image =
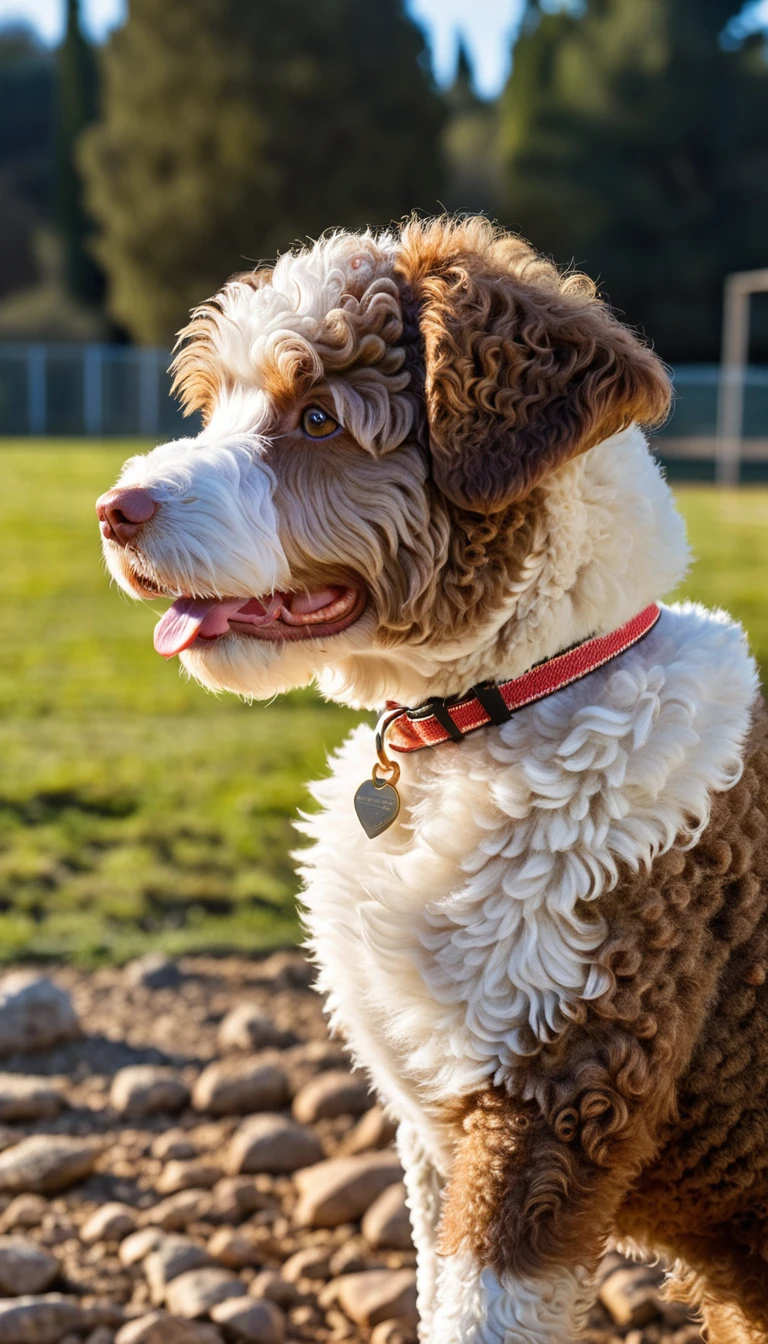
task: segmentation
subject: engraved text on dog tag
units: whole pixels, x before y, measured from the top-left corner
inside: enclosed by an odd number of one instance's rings
[[[383,780],[375,780],[371,778],[363,782],[355,794],[354,805],[359,820],[368,837],[372,839],[383,833],[397,818],[400,808],[400,798],[396,788],[391,784]]]

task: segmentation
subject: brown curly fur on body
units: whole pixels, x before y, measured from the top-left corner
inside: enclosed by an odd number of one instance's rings
[[[713,1341],[768,1338],[768,713],[761,703],[750,735],[742,779],[731,791],[716,798],[707,830],[694,849],[673,848],[654,862],[650,875],[625,872],[613,891],[602,896],[601,910],[611,931],[597,959],[612,972],[612,988],[584,1009],[557,1039],[521,1063],[514,1091],[524,1103],[495,1088],[466,1102],[456,1164],[449,1185],[443,1222],[443,1251],[450,1252],[467,1239],[478,1259],[499,1271],[536,1275],[557,1264],[581,1263],[594,1266],[611,1231],[682,1260],[690,1267],[688,1297],[703,1304]]]

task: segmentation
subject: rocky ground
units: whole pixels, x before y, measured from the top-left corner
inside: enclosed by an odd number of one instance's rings
[[[332,1340],[379,1344],[412,1344],[416,1337],[414,1257],[392,1127],[326,1032],[319,1000],[309,987],[308,967],[297,954],[279,952],[266,960],[189,958],[177,963],[149,957],[120,970],[10,971],[0,981],[0,1248],[0,1344],[277,1344]],[[591,1320],[590,1344],[699,1344],[699,1330],[680,1308],[659,1300],[660,1271],[610,1255],[603,1266],[600,1300]]]

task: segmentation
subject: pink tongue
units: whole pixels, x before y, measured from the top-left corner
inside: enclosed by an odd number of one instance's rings
[[[154,649],[164,657],[171,658],[188,648],[197,638],[214,639],[227,633],[230,621],[237,613],[245,623],[259,625],[280,619],[281,613],[306,617],[327,607],[337,599],[341,590],[331,587],[307,594],[275,593],[265,604],[258,598],[247,599],[237,598],[232,600],[183,598],[177,599],[156,625],[154,633]]]
[[[243,598],[226,603],[216,599],[191,599],[183,598],[177,600],[156,625],[154,633],[154,646],[156,651],[168,659],[188,648],[195,640],[205,625],[205,637],[214,638],[227,632],[230,617],[243,606]]]
[[[288,594],[286,602],[291,613],[299,615],[312,614],[331,604],[339,595],[339,588],[327,587],[306,594],[302,593]]]

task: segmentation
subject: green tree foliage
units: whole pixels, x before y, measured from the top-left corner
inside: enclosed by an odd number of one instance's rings
[[[103,279],[89,251],[88,236],[93,229],[84,207],[82,182],[75,158],[77,143],[84,130],[95,119],[97,104],[98,76],[93,50],[83,36],[80,20],[80,0],[67,0],[65,37],[57,53],[56,158],[56,215],[62,243],[64,280],[71,296],[86,303],[98,301],[103,291]]]
[[[218,287],[225,275],[330,226],[385,223],[413,208],[434,209],[442,181],[438,149],[444,111],[424,72],[423,35],[404,16],[400,0],[184,0],[131,0],[128,23],[110,39],[104,55],[103,116],[85,139],[82,156],[92,209],[101,226],[100,256],[108,274],[111,311],[142,342],[166,342],[183,321],[189,307]]]
[[[505,217],[562,264],[572,261],[599,278],[612,302],[649,333],[663,357],[671,361],[718,358],[722,282],[727,272],[768,263],[768,70],[761,38],[748,39],[738,46],[723,39],[724,29],[742,6],[732,0],[587,0],[579,12],[542,13],[536,0],[530,0],[523,30],[515,50],[513,72],[502,100],[502,130],[507,199]]]
[[[0,32],[0,297],[33,282],[38,272],[34,244],[36,229],[50,210],[49,181],[51,168],[50,137],[53,97],[53,62],[50,54],[36,39],[30,29],[14,25]]]
[[[460,42],[455,80],[445,96],[449,116],[444,133],[443,145],[447,176],[443,199],[447,210],[486,214],[492,218],[499,213],[503,199],[500,190],[500,175],[498,159],[498,109],[496,103],[483,100],[475,91],[471,66],[465,47]]]

